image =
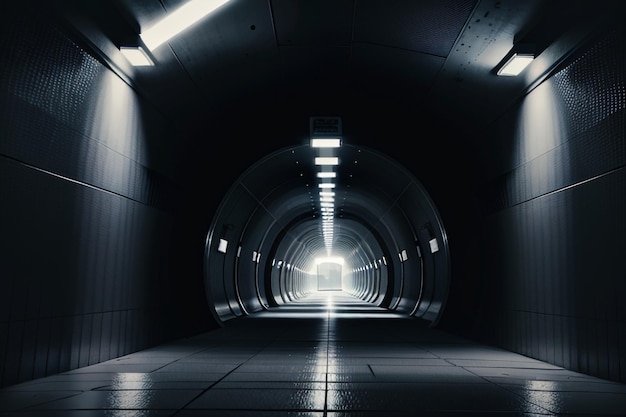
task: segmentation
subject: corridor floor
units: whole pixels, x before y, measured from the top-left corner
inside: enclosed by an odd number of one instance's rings
[[[44,416],[84,417],[89,416],[263,417],[314,416],[318,417],[481,416],[626,416],[626,385],[591,377],[497,348],[479,344],[423,325],[420,320],[404,318],[337,295],[323,296],[304,304],[297,304],[229,322],[220,329],[134,353],[98,364],[11,386],[0,391],[0,416]]]

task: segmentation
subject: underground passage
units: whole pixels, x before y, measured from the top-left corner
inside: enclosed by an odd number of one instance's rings
[[[621,416],[626,414],[626,272],[626,145],[626,41],[622,1],[458,0],[376,2],[372,0],[114,0],[34,2],[5,4],[0,39],[0,416],[313,416],[317,417],[482,416]]]

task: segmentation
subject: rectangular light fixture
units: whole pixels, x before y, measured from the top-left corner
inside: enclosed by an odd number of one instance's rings
[[[226,253],[228,244],[228,241],[224,239],[220,239],[219,243],[218,248],[217,250],[222,253]]]
[[[317,175],[318,178],[336,178],[336,172],[318,172]]]
[[[154,50],[159,46],[197,22],[230,0],[191,0],[167,15],[161,20],[141,33],[141,38],[150,51]]]
[[[517,76],[532,62],[534,58],[534,54],[524,53],[513,53],[510,57],[502,66],[497,72],[497,75],[502,76]]]
[[[310,142],[310,146],[314,148],[336,148],[341,146],[341,139],[339,138],[313,138]]]
[[[318,165],[338,165],[339,161],[338,157],[316,157],[315,160],[315,164]]]
[[[119,49],[123,56],[129,61],[131,65],[136,66],[152,66],[155,64],[143,48],[139,46],[121,46]]]
[[[497,67],[496,75],[500,76],[517,76],[533,61],[536,55],[537,47],[533,42],[516,42],[511,49],[500,62]]]
[[[320,183],[319,186],[319,188],[326,189],[334,188],[335,186],[335,184],[333,183]]]

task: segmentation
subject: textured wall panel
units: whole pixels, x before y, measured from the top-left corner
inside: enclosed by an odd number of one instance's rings
[[[0,204],[0,368],[0,387],[18,382],[99,362],[209,327],[210,323],[180,319],[192,311],[203,311],[198,297],[181,298],[182,288],[191,283],[191,292],[202,291],[201,282],[193,283],[178,258],[184,220],[177,217],[181,194],[176,184],[151,166],[151,156],[173,130],[164,117],[139,98],[132,89],[44,17],[17,14],[5,18],[0,30]]]
[[[499,141],[511,141],[510,145],[492,148],[510,151],[492,154],[493,159],[510,162],[507,169],[483,189],[482,202],[485,215],[486,243],[483,261],[487,279],[485,288],[489,298],[476,325],[485,339],[526,355],[604,378],[625,381],[626,347],[621,329],[626,326],[626,316],[622,296],[625,289],[626,265],[623,260],[626,249],[626,94],[626,36],[623,28],[616,28],[594,42],[576,59],[534,90],[496,126]]]
[[[176,187],[162,175],[149,168],[149,142],[156,139],[147,137],[147,132],[166,132],[172,129],[163,123],[163,115],[141,109],[148,108],[129,87],[84,50],[80,49],[51,24],[18,14],[0,29],[0,102],[0,154],[53,173],[95,186],[140,202],[167,208],[176,192]]]

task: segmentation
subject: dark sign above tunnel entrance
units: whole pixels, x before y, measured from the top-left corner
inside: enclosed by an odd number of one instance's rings
[[[340,117],[310,117],[310,134],[311,138],[332,137],[340,137],[342,133],[342,125]]]

